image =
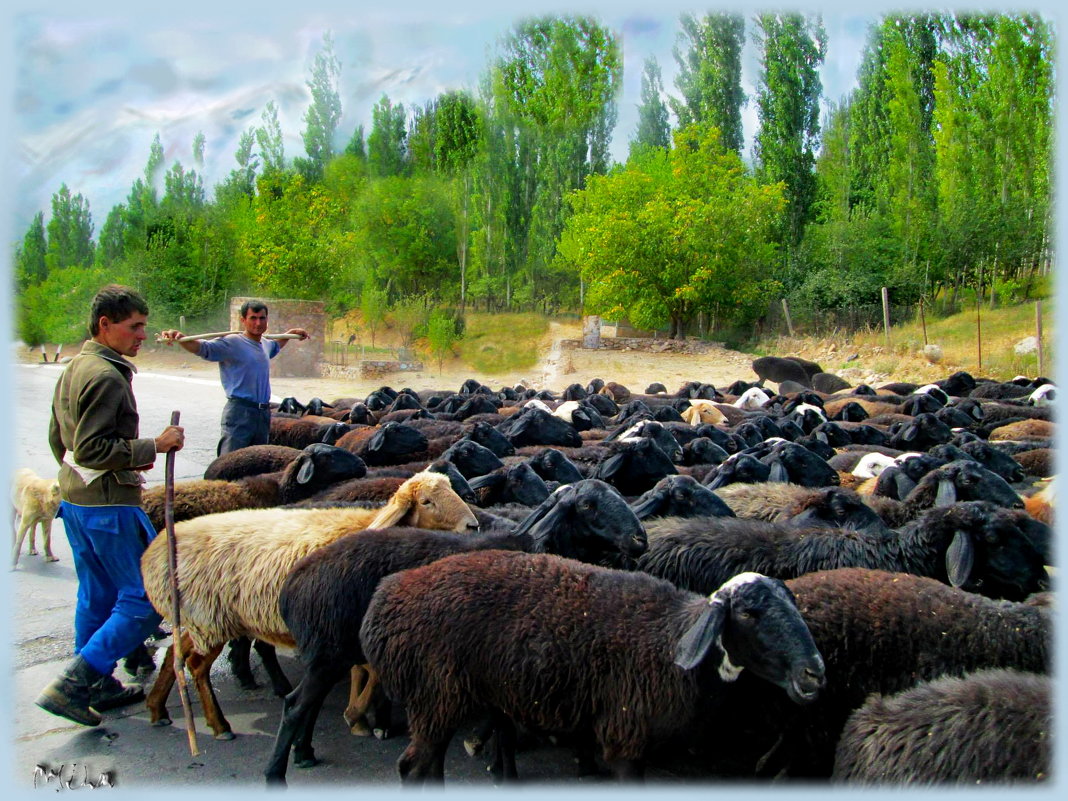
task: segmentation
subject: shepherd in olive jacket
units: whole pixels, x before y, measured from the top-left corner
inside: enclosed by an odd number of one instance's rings
[[[100,712],[144,699],[141,687],[125,687],[111,675],[118,660],[132,651],[162,620],[145,595],[139,560],[156,533],[141,506],[142,471],[152,466],[157,454],[180,449],[185,441],[182,428],[170,425],[156,438],[139,438],[139,419],[131,383],[135,368],[124,357],[135,357],[146,336],[147,304],[135,290],[110,284],[94,296],[88,329],[92,337],[59,377],[53,399],[48,442],[60,466],[61,503],[56,517],[61,518],[72,551],[78,579],[75,625],[74,660],[41,693],[35,704],[51,713],[83,725],[96,726],[101,722]]]

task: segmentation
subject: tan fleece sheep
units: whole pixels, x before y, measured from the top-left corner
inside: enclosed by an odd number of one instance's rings
[[[29,535],[29,555],[37,555],[35,535],[39,524],[42,534],[42,545],[47,563],[57,561],[51,550],[51,525],[61,500],[58,480],[42,478],[29,468],[20,468],[12,474],[12,501],[14,509],[14,532],[12,560],[12,567],[17,565],[24,539]]]
[[[321,509],[250,509],[207,515],[175,524],[184,654],[198,691],[206,719],[217,739],[229,739],[233,736],[210,687],[210,668],[224,644],[242,635],[278,646],[291,647],[295,644],[278,611],[279,590],[293,565],[308,553],[354,531],[402,525],[457,531],[475,531],[478,525],[475,515],[451,488],[447,475],[424,472],[406,480],[382,509],[343,508]],[[146,591],[156,610],[167,619],[171,618],[170,593],[167,569],[168,536],[159,534],[145,551],[141,563]],[[153,726],[171,723],[164,705],[175,679],[170,649],[146,702]]]

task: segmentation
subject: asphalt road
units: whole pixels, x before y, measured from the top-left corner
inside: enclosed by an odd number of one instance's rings
[[[255,656],[252,663],[262,688],[251,692],[240,689],[222,658],[216,663],[211,677],[221,705],[237,736],[233,741],[214,741],[201,715],[195,692],[191,691],[200,756],[191,756],[176,690],[168,703],[176,726],[153,728],[141,703],[106,714],[99,728],[83,728],[38,709],[32,701],[71,656],[76,579],[61,520],[53,525],[53,549],[60,561],[51,563],[23,554],[16,570],[10,573],[14,613],[10,618],[14,708],[9,716],[14,763],[9,785],[19,789],[58,788],[58,780],[45,781],[43,772],[56,771],[75,787],[86,779],[97,784],[102,773],[118,788],[154,791],[194,786],[200,791],[263,788],[262,773],[271,751],[281,709]],[[176,455],[176,479],[199,478],[214,456],[220,412],[225,399],[216,379],[179,377],[141,372],[134,378],[143,436],[153,436],[169,422],[171,410],[178,410],[186,430],[186,447]],[[342,718],[348,682],[335,687],[319,718],[314,742],[321,764],[311,769],[289,768],[290,789],[371,784],[380,789],[400,787],[395,765],[408,740],[403,734],[386,741],[351,736]],[[62,367],[49,365],[16,365],[16,393],[12,468],[30,467],[43,476],[56,474],[46,435],[52,390]],[[518,773],[534,787],[593,789],[587,780],[578,785],[569,752],[545,743],[531,743],[518,754]],[[446,787],[491,788],[483,759],[467,757],[457,736],[446,762]],[[296,684],[301,674],[299,659],[282,653],[282,667]],[[165,463],[162,457],[148,474],[150,483],[162,483]],[[650,781],[677,781],[670,773],[650,773]],[[115,675],[129,681],[120,664]],[[140,677],[150,685],[156,674]]]

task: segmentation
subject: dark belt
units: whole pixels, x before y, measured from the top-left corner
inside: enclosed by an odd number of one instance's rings
[[[269,403],[259,403],[243,398],[232,396],[228,396],[227,400],[242,406],[262,410],[268,410],[271,408]]]

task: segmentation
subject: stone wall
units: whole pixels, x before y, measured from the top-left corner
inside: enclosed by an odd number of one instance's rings
[[[359,373],[362,378],[374,378],[397,372],[416,372],[424,370],[422,362],[414,361],[379,360],[364,360],[360,362]]]
[[[326,318],[323,302],[293,299],[255,298],[264,302],[268,308],[268,333],[283,333],[291,328],[304,328],[310,337],[307,341],[290,340],[285,347],[271,362],[271,377],[316,377],[320,375],[319,364],[323,359],[326,334]],[[233,297],[230,302],[230,320],[231,330],[241,330],[240,307],[250,297]]]

